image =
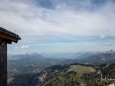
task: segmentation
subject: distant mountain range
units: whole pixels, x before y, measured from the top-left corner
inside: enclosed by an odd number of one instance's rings
[[[67,64],[68,66],[68,64],[79,63],[86,64],[97,65],[105,63],[110,63],[115,62],[115,52],[113,51],[108,51],[106,52],[91,52],[71,54],[71,56],[74,56],[74,59],[73,57],[68,59],[63,59],[51,57],[46,57],[36,53],[31,54],[27,54],[26,52],[26,54],[14,55],[8,58],[8,73],[11,75],[13,75],[21,73],[21,74],[26,73],[35,73],[39,71],[39,72],[46,68],[47,67],[49,67],[55,65],[63,65]]]
[[[97,64],[108,63],[115,62],[115,52],[113,51],[108,51],[106,52],[102,52],[95,54],[93,54],[85,58],[79,59],[78,62],[86,64]]]
[[[111,50],[110,51],[104,52],[85,52],[71,53],[67,53],[53,54],[44,54],[32,53],[28,53],[13,55],[8,55],[8,60],[14,60],[27,59],[42,59],[47,58],[60,59],[74,59],[79,60],[86,59],[91,57],[91,59],[93,55],[94,56],[94,59],[96,55],[100,56],[102,54],[107,54],[105,55],[110,54],[114,54],[115,52],[115,51]]]
[[[41,59],[45,57],[37,53],[28,54],[30,53],[25,53],[23,54],[13,55],[9,55],[8,60],[15,60],[28,59]]]

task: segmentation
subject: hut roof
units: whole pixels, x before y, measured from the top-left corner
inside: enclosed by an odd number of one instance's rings
[[[17,44],[18,40],[21,40],[21,38],[19,37],[20,36],[12,32],[1,27],[0,28],[0,39],[5,42],[8,43],[16,42]]]

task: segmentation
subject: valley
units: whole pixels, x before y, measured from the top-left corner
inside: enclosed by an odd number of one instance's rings
[[[77,57],[77,54],[76,57],[77,58],[61,59],[55,59],[50,57],[48,58],[47,56],[47,58],[41,55],[37,54],[30,55],[28,54],[22,56],[18,55],[17,57],[14,57],[18,59],[10,60],[12,59],[8,60],[8,86],[93,86],[98,86],[98,84],[104,84],[100,86],[106,86],[107,84],[111,84],[115,81],[110,79],[115,79],[115,52],[111,51],[112,52],[102,52],[91,54],[93,53],[84,53],[80,55],[78,55],[80,58]],[[85,54],[86,56],[86,57],[84,56]],[[82,55],[84,57],[81,57]],[[102,81],[102,82],[100,81],[101,79]]]

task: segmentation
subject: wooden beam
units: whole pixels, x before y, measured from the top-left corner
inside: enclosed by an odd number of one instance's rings
[[[6,42],[2,42],[1,41],[0,46],[3,46],[5,43]]]
[[[19,40],[15,38],[7,35],[1,34],[0,33],[0,38],[11,40],[11,41],[16,42]]]

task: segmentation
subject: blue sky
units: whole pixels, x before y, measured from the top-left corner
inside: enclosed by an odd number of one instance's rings
[[[8,53],[10,54],[31,53],[35,52],[40,53],[61,53],[89,51],[106,51],[115,48],[115,0],[2,0],[0,3],[0,26],[19,34],[22,39],[22,40],[18,42],[18,44],[13,43],[12,45],[8,45]]]

